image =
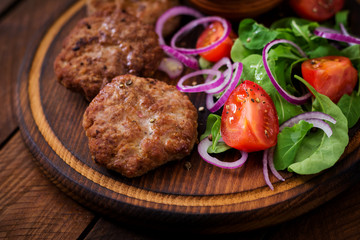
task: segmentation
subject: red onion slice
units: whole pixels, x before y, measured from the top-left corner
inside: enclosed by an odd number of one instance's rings
[[[246,152],[240,151],[241,153],[241,158],[233,162],[226,162],[218,160],[217,158],[213,157],[208,154],[207,150],[212,144],[212,143],[208,138],[204,138],[199,144],[198,146],[198,150],[199,154],[203,160],[211,164],[221,168],[229,169],[233,169],[241,167],[246,161],[248,157],[248,153]]]
[[[197,54],[201,53],[206,52],[214,48],[220,44],[229,36],[231,29],[231,27],[229,23],[226,19],[220,17],[214,16],[210,16],[212,17],[205,17],[193,20],[183,27],[172,37],[171,42],[171,47],[177,50],[182,53],[187,54]],[[215,42],[203,48],[193,49],[176,47],[176,41],[180,35],[181,36],[184,33],[190,30],[203,23],[211,22],[215,22],[215,21],[219,22],[223,25],[224,31],[222,36]]]
[[[312,126],[323,130],[329,138],[332,134],[332,130],[329,124],[322,120],[326,120],[334,124],[336,123],[336,120],[329,115],[321,112],[308,112],[306,113],[300,114],[290,119],[285,122],[279,127],[279,131],[281,131],[286,127],[291,127],[295,124],[299,122],[301,120],[303,120],[314,125]]]
[[[332,29],[327,28],[323,27],[319,27],[314,30],[314,34],[320,37],[332,40],[334,40],[349,43],[351,43],[360,44],[360,38],[353,37],[349,35],[342,34]],[[341,25],[340,26],[341,28]]]
[[[299,105],[303,104],[311,97],[311,93],[310,92],[300,97],[296,97],[286,92],[278,83],[271,72],[270,68],[267,61],[268,57],[268,53],[271,47],[277,44],[284,43],[290,44],[291,45],[295,47],[303,57],[307,58],[307,55],[303,52],[301,48],[294,43],[288,40],[282,39],[278,39],[280,40],[274,40],[266,45],[263,50],[262,55],[264,67],[272,83],[276,89],[283,98],[289,102],[293,104]]]
[[[181,77],[176,86],[179,91],[184,92],[194,93],[195,92],[203,92],[217,87],[221,85],[224,79],[224,78],[223,74],[219,71],[214,70],[210,69],[203,69],[205,70],[201,70],[190,73],[182,77]],[[183,85],[186,80],[195,76],[202,75],[206,74],[212,77],[215,76],[217,77],[214,80],[193,86],[185,86]]]
[[[159,44],[162,45],[166,45],[165,41],[163,37],[163,28],[165,23],[169,18],[180,15],[188,15],[192,16],[196,18],[200,18],[204,16],[202,14],[196,10],[185,6],[175,6],[177,7],[170,8],[159,17],[156,23],[155,30],[159,38]]]
[[[264,149],[262,162],[263,164],[263,173],[264,179],[266,183],[272,191],[273,189],[274,191],[274,188],[269,178],[268,169],[268,151],[269,151],[267,148],[265,151]]]
[[[226,87],[229,83],[231,78],[232,78],[233,73],[233,69],[232,64],[229,58],[225,57],[223,58],[213,65],[212,69],[215,70],[219,70],[222,66],[227,65],[227,69],[225,70],[223,74],[224,74],[225,78],[222,84],[219,86],[215,88],[205,91],[206,93],[211,94],[216,94],[222,92]],[[206,81],[204,82],[208,82],[211,81],[211,77],[207,77]]]
[[[338,24],[340,25],[340,27],[342,34],[346,36],[350,36],[350,35],[347,31],[345,27],[342,23]],[[352,46],[353,45],[357,45],[354,43],[347,43]]]
[[[273,158],[275,147],[270,147],[272,148],[268,149],[267,158],[268,156],[268,165],[271,171],[275,177],[281,181],[285,181],[285,180],[279,173],[275,168],[273,160],[275,158]],[[266,154],[265,151],[264,154]]]
[[[173,57],[177,59],[185,65],[190,68],[195,69],[199,69],[199,65],[197,59],[191,56],[187,56],[170,47],[170,46],[165,45],[161,45],[162,48],[168,55]]]
[[[336,122],[336,120],[334,118],[327,114],[320,112],[314,111],[316,112],[308,112],[300,114],[290,119],[285,122],[279,127],[279,131],[281,131],[286,127],[291,127],[295,124],[299,122],[300,120],[304,120],[307,121],[307,119],[314,119],[325,120],[331,123],[335,124]]]
[[[160,70],[166,73],[172,79],[180,76],[183,70],[183,64],[179,61],[173,58],[163,58],[158,68]]]
[[[333,132],[331,128],[328,123],[325,122],[319,119],[305,119],[304,121],[308,122],[309,123],[313,124],[313,127],[319,128],[319,129],[323,130],[328,137],[332,137],[331,136]]]
[[[224,104],[230,95],[231,93],[236,87],[240,80],[241,75],[243,70],[243,64],[239,62],[235,62],[232,66],[235,71],[232,77],[230,82],[218,100],[214,103],[213,96],[213,94],[208,94],[206,97],[206,103],[207,107],[211,112],[215,112],[219,110]]]

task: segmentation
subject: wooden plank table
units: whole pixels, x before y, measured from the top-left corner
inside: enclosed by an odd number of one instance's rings
[[[33,161],[33,157],[22,139],[15,115],[14,94],[17,76],[28,46],[34,46],[32,40],[40,28],[55,20],[57,15],[69,7],[75,1],[71,0],[56,1],[36,0],[8,1],[0,1],[0,53],[1,61],[0,70],[1,74],[0,103],[0,233],[0,239],[159,239],[164,238],[168,239],[190,237],[186,234],[154,231],[150,229],[143,229],[136,226],[114,221],[98,214],[82,206],[67,196],[50,181]],[[347,190],[325,204],[306,214],[284,223],[249,232],[207,236],[194,234],[196,238],[217,239],[360,239],[360,184],[355,183]],[[359,6],[359,3],[353,0],[347,3]]]

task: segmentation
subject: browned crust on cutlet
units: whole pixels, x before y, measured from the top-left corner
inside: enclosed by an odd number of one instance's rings
[[[136,17],[144,23],[149,24],[155,26],[157,20],[164,12],[173,7],[180,5],[178,0],[118,0],[87,0],[87,9],[88,15],[106,15],[111,13],[116,10],[120,10],[125,12]],[[163,28],[163,34],[167,36],[174,32],[174,31],[179,25],[180,21],[180,17],[172,17],[166,21],[166,23]]]
[[[190,154],[197,138],[197,111],[186,95],[178,91],[175,87],[154,79],[137,77],[132,75],[123,75],[113,79],[111,83],[105,86],[89,105],[84,114],[83,125],[89,141],[89,148],[94,161],[127,177],[134,177],[139,176],[161,165],[173,160],[179,160]]]
[[[141,23],[137,18],[122,12],[115,12],[108,16],[90,16],[79,21],[75,27],[64,41],[62,50],[55,60],[54,65],[55,73],[60,83],[70,89],[83,93],[88,100],[94,98],[101,88],[115,77],[119,75],[130,73],[135,75],[148,77],[152,76],[157,69],[163,56],[163,52],[158,42],[158,38],[152,26]]]

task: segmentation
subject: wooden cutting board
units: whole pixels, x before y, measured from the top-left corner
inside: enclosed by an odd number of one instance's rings
[[[57,83],[53,68],[53,62],[61,47],[62,41],[78,20],[86,15],[84,1],[79,1],[73,5],[42,32],[34,37],[35,41],[29,43],[29,50],[19,75],[15,98],[19,123],[25,140],[35,157],[36,162],[54,184],[74,199],[100,213],[127,223],[169,230],[205,232],[230,232],[251,230],[285,221],[305,213],[337,195],[359,179],[360,155],[358,125],[350,131],[351,142],[343,157],[333,168],[316,175],[300,176],[284,172],[280,173],[286,178],[286,182],[279,182],[276,178],[271,177],[275,190],[270,190],[265,183],[262,173],[261,153],[254,153],[242,168],[231,170],[220,169],[202,161],[195,150],[185,159],[167,164],[141,177],[128,179],[93,163],[88,150],[87,139],[81,125],[83,114],[88,104],[82,96],[66,89]],[[190,98],[197,108],[204,105],[204,94],[191,94]],[[208,111],[199,112],[199,134],[204,132]],[[236,152],[231,152],[226,157],[230,159]]]

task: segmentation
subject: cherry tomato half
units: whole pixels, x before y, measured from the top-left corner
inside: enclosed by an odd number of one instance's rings
[[[232,32],[231,33],[221,44],[210,50],[206,52],[200,54],[200,56],[207,60],[212,62],[216,62],[223,58],[224,57],[230,57],[230,53],[232,46],[234,42],[233,39],[236,38],[236,34]],[[202,48],[210,45],[215,42],[219,40],[223,34],[224,30],[223,25],[219,22],[213,22],[202,32],[198,39],[196,44],[196,48]]]
[[[302,17],[309,20],[316,21],[323,21],[328,19],[332,17],[337,12],[342,9],[342,8],[344,4],[344,0],[290,0],[290,5],[297,14]]]
[[[314,87],[316,91],[327,96],[336,104],[344,94],[351,94],[358,80],[358,75],[357,70],[353,67],[349,58],[340,56],[325,56],[327,57],[322,57],[308,60],[302,63],[301,69],[302,69],[302,77]]]
[[[274,146],[277,142],[277,136],[279,132],[279,126],[277,113],[273,102],[268,94],[256,83],[246,80],[234,89],[224,106],[221,121],[221,134],[224,141],[227,145],[242,151],[251,152],[263,150]]]

